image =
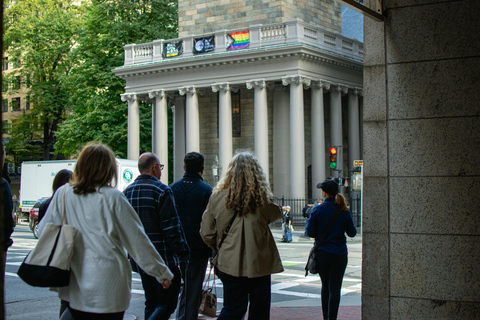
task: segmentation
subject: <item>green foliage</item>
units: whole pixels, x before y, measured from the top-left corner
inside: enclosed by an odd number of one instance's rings
[[[69,95],[69,89],[61,79],[68,75],[74,62],[71,55],[72,49],[75,44],[76,35],[82,24],[82,9],[70,0],[23,0],[9,3],[5,11],[4,30],[4,49],[9,57],[9,61],[22,66],[10,74],[7,82],[20,75],[24,79],[30,78],[32,82],[30,90],[32,108],[30,114],[22,116],[19,120],[13,122],[11,147],[13,153],[22,152],[25,145],[29,144],[28,140],[21,140],[23,132],[26,139],[39,135],[42,146],[44,159],[49,159],[58,124],[64,117]],[[25,124],[34,118],[41,122],[41,126],[29,126]]]
[[[116,154],[121,157],[126,157],[127,143],[127,103],[121,101],[120,94],[124,93],[125,81],[115,76],[112,71],[116,67],[122,66],[124,61],[124,48],[126,44],[147,42],[162,38],[173,38],[177,36],[177,2],[158,0],[143,1],[119,0],[94,0],[87,6],[87,19],[79,35],[78,44],[74,51],[75,59],[79,62],[71,71],[65,81],[71,89],[69,102],[71,113],[66,121],[61,125],[57,134],[56,152],[61,152],[67,154],[74,154],[87,142],[92,140],[101,141],[110,145]],[[141,104],[140,142],[140,151],[151,150],[151,107]]]

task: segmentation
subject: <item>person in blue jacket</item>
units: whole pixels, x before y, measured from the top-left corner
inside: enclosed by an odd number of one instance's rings
[[[344,196],[338,193],[338,184],[332,180],[326,180],[317,184],[317,188],[321,189],[324,202],[313,208],[306,227],[307,235],[317,240],[338,207],[340,209],[340,213],[332,226],[325,239],[318,248],[316,255],[316,264],[318,273],[321,279],[322,285],[321,294],[323,317],[327,320],[336,320],[340,301],[342,283],[348,260],[347,255],[347,249],[345,233],[350,237],[354,237],[357,232],[350,212],[346,204]]]

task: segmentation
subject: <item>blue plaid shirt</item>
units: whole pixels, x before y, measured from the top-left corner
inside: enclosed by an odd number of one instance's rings
[[[139,175],[137,179],[124,190],[124,194],[139,216],[143,224],[146,233],[161,256],[169,267],[178,267],[180,264],[186,266],[188,263],[190,252],[175,206],[173,194],[170,188],[159,181],[156,177],[149,175]]]

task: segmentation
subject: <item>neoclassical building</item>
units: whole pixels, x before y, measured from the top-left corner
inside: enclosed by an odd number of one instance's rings
[[[323,26],[313,23],[323,19],[313,8],[302,20],[285,15],[279,20],[275,18],[254,21],[242,18],[219,20],[220,12],[227,16],[229,9],[220,10],[216,16],[218,28],[199,18],[203,7],[197,3],[186,5],[186,1],[179,1],[180,38],[165,40],[161,39],[142,44],[130,44],[125,47],[125,65],[114,70],[116,75],[126,80],[125,94],[121,98],[128,103],[128,159],[137,159],[139,155],[139,101],[153,104],[153,133],[152,150],[159,156],[162,163],[168,163],[167,110],[172,107],[174,120],[174,180],[183,176],[183,157],[187,152],[198,151],[206,156],[206,181],[214,185],[214,178],[210,168],[218,158],[219,176],[224,173],[236,149],[249,149],[254,152],[268,174],[275,196],[290,198],[320,197],[316,184],[326,178],[339,175],[328,167],[328,147],[339,146],[341,162],[339,161],[340,176],[347,178],[355,160],[362,159],[361,132],[363,65],[363,46],[361,42],[344,37],[338,32],[340,20]],[[191,21],[184,12],[190,12],[197,24],[193,29],[185,21]],[[163,181],[168,183],[168,170],[164,170]]]

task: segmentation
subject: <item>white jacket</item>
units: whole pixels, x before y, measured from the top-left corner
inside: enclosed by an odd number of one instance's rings
[[[62,300],[69,301],[72,308],[80,311],[98,313],[112,313],[125,311],[129,306],[131,294],[131,269],[127,256],[126,249],[142,269],[162,283],[164,279],[173,279],[173,275],[168,268],[146,235],[139,217],[121,192],[114,188],[108,187],[101,187],[97,192],[84,195],[73,194],[73,186],[65,185],[57,190],[44,217],[39,225],[39,235],[43,231],[47,223],[62,224],[61,198],[65,190],[65,206],[67,222],[78,230],[75,241],[74,252],[71,264],[72,272],[69,287],[58,288],[59,296]]]

